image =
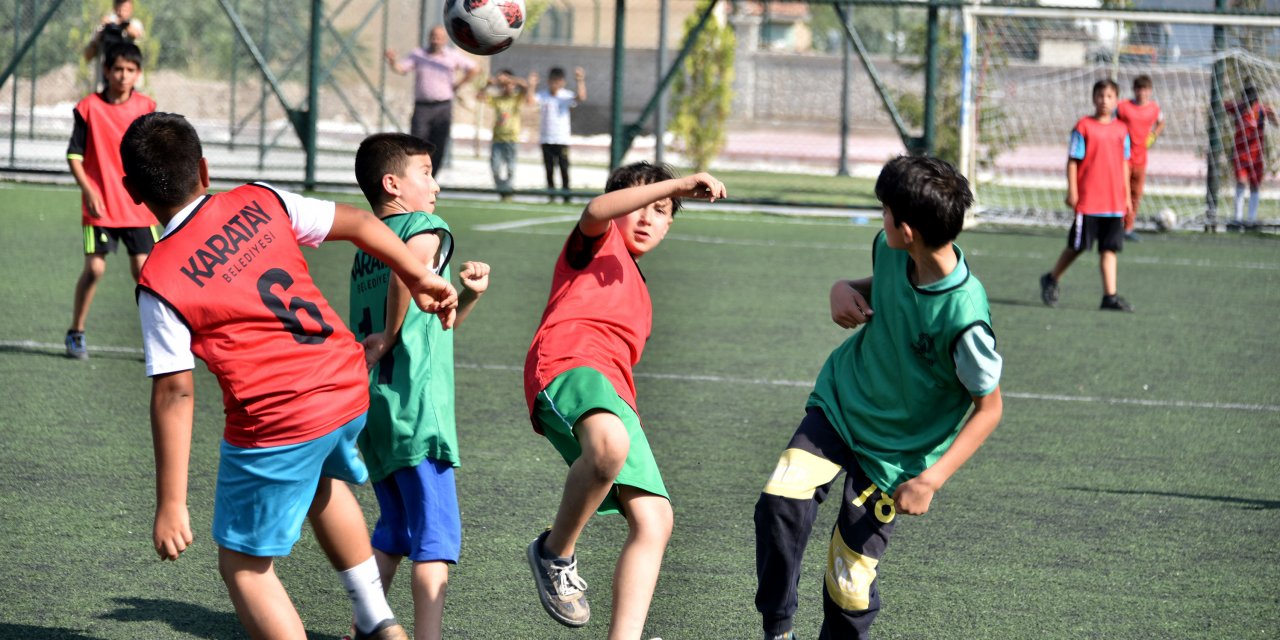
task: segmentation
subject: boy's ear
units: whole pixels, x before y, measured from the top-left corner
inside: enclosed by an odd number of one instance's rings
[[[198,163],[198,169],[201,187],[207,190],[211,184],[210,179],[208,166],[206,158],[201,157]]]
[[[393,197],[397,197],[401,194],[401,190],[399,186],[399,179],[395,174],[387,173],[382,176],[381,183],[382,189],[384,193]]]
[[[914,230],[908,222],[900,221],[896,221],[899,231],[902,235],[904,243],[909,246],[916,240]]]

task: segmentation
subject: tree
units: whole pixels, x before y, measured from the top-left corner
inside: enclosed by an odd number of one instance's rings
[[[725,125],[731,109],[736,41],[732,29],[713,14],[699,35],[697,43],[683,63],[682,72],[675,77],[671,86],[671,110],[673,114],[670,130],[683,146],[685,155],[697,171],[704,171],[724,146]],[[708,7],[710,0],[703,0],[696,11],[686,20],[684,31],[686,41],[696,25],[700,16]]]

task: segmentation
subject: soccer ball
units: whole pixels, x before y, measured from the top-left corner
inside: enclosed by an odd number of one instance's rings
[[[453,42],[464,51],[479,55],[493,55],[509,48],[521,34],[525,19],[525,0],[446,0],[444,7],[444,25]]]
[[[1157,229],[1162,232],[1170,231],[1176,228],[1178,222],[1176,213],[1171,208],[1165,207],[1158,212],[1155,219]]]

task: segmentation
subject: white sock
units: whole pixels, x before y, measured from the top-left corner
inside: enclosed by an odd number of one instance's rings
[[[1249,205],[1249,218],[1250,222],[1256,221],[1258,208],[1260,200],[1260,189],[1252,189],[1250,194]]]
[[[353,604],[354,620],[357,629],[363,633],[371,631],[383,621],[394,617],[384,595],[379,570],[374,559],[371,555],[367,560],[347,570],[339,572],[339,576]]]
[[[1242,219],[1244,211],[1244,198],[1245,186],[1238,182],[1236,185],[1234,205],[1234,220],[1239,221]]]

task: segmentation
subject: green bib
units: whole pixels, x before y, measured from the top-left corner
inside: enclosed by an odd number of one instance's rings
[[[411,302],[395,345],[370,372],[370,405],[366,427],[359,437],[358,444],[373,481],[380,481],[398,469],[415,466],[428,457],[459,467],[455,412],[453,333],[443,330],[437,317],[424,313]],[[384,329],[387,291],[392,272],[384,263],[362,251],[357,251],[351,274],[350,325],[359,340]],[[383,220],[404,242],[419,234],[433,233],[441,236],[437,273],[444,278],[451,279],[450,259],[453,251],[452,236],[444,220],[432,214],[416,212],[387,217]]]
[[[874,240],[871,308],[875,316],[834,351],[823,366],[807,405],[819,407],[857,456],[865,474],[883,491],[891,495],[899,484],[925,471],[948,449],[972,405],[971,395],[956,376],[953,353],[957,338],[970,327],[980,324],[990,328],[990,313],[985,291],[979,281],[970,274],[952,286],[936,291],[915,287],[908,278],[912,265],[908,252],[889,248],[882,233]],[[959,262],[964,263],[963,252],[953,244]]]

